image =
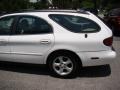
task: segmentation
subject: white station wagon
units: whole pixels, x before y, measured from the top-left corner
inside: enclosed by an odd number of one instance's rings
[[[112,31],[98,18],[94,15],[89,12],[85,11],[67,10],[39,10],[37,11],[31,11],[8,14],[7,14],[0,16],[0,60],[3,61],[20,62],[25,63],[44,64],[48,65],[51,71],[52,72],[56,75],[62,77],[68,77],[74,75],[75,75],[79,68],[80,67],[108,64],[116,57],[116,53],[113,48],[112,45],[113,38],[112,35]]]

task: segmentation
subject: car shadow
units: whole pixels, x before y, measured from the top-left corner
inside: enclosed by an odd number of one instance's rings
[[[14,72],[23,73],[33,74],[42,75],[49,75],[49,72],[46,66],[45,65],[33,64],[20,63],[10,62],[6,62],[0,61],[0,70],[10,71]]]
[[[111,74],[111,70],[110,65],[103,65],[99,66],[95,66],[87,67],[82,68],[79,74],[77,75],[80,77],[105,77],[110,75]]]
[[[32,74],[41,75],[50,75],[50,72],[48,68],[44,65],[28,64],[18,63],[8,62],[4,62],[0,61],[0,70],[15,72],[22,73]],[[78,77],[102,77],[109,76],[111,74],[111,70],[109,65],[103,65],[101,66],[95,66],[82,68],[79,72],[77,76]],[[52,74],[51,76],[53,76]]]

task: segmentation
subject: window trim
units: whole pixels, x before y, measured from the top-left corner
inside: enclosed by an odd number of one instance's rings
[[[51,24],[49,23],[48,22],[48,21],[40,17],[31,15],[17,15],[17,17],[16,21],[14,25],[14,29],[12,35],[20,35],[18,36],[25,35],[36,35],[49,34],[53,33],[53,28]],[[34,34],[16,34],[15,31],[17,30],[17,26],[19,22],[20,18],[22,18],[23,17],[31,17],[41,19],[45,21],[51,28],[51,32],[47,33],[39,33],[37,34],[38,33]]]
[[[55,22],[62,27],[71,32],[76,33],[94,33],[102,31],[101,30],[101,29],[100,25],[96,23],[96,22],[91,19],[84,17],[80,16],[76,16],[76,17],[80,17],[91,21],[96,24],[99,28],[99,30],[93,31],[84,31],[76,32],[67,28],[63,25],[59,23],[50,17],[52,16],[50,15],[59,15],[70,16],[75,16],[73,15],[60,14],[49,14],[48,17]]]

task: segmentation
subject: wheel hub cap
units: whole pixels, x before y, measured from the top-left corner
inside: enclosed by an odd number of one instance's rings
[[[53,67],[54,71],[60,75],[67,75],[71,73],[73,69],[73,63],[69,57],[61,56],[57,57],[53,62]]]

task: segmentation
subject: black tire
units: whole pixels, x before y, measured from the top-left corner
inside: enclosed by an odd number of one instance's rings
[[[62,78],[72,78],[76,77],[76,76],[78,72],[78,68],[80,67],[79,63],[78,65],[78,60],[75,55],[70,54],[72,53],[66,52],[62,52],[64,53],[55,53],[55,54],[50,56],[49,59],[49,63],[48,61],[49,68],[52,73],[52,76],[56,76]],[[67,74],[63,75],[61,75],[58,73],[57,72],[56,70],[55,72],[54,65],[53,66],[54,62],[58,57],[63,57],[64,59],[67,58],[69,58],[72,63],[71,65],[73,66],[71,72]],[[64,57],[65,57],[66,58],[64,58]],[[70,66],[70,65],[69,64],[69,66]],[[65,70],[64,69],[64,71],[65,71]],[[78,66],[79,66],[79,67],[78,67]]]

